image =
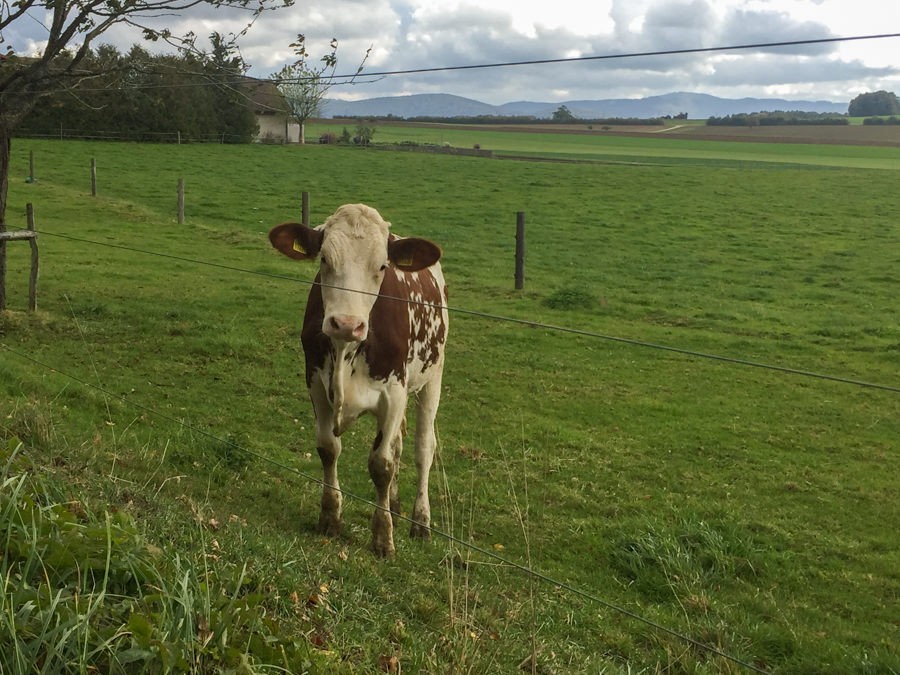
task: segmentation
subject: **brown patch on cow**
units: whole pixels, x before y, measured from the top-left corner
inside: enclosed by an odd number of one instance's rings
[[[305,356],[305,371],[307,388],[311,385],[313,374],[318,370],[323,369],[327,358],[333,355],[333,347],[331,341],[321,330],[324,317],[324,304],[319,283],[321,277],[317,274],[308,296],[301,334],[301,341]]]
[[[411,297],[422,301],[410,304],[410,332],[416,331],[412,336],[414,343],[412,347],[418,349],[417,357],[422,361],[424,370],[438,362],[441,356],[441,348],[446,338],[446,326],[440,306],[442,293],[432,273],[428,269],[418,274],[411,290]]]
[[[371,377],[375,379],[386,381],[392,375],[396,376],[401,383],[405,384],[410,347],[410,334],[408,316],[408,303],[404,300],[393,298],[405,298],[409,296],[406,286],[397,276],[409,276],[401,272],[389,270],[384,276],[378,296],[371,312],[369,334],[363,348]]]

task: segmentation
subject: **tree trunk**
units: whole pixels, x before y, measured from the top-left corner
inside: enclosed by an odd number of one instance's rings
[[[299,141],[300,145],[305,144],[305,122],[301,121],[299,125]]]
[[[8,183],[10,166],[10,146],[11,140],[8,127],[0,121],[0,232],[5,232],[7,228],[5,217],[7,204]],[[6,308],[6,294],[5,290],[6,268],[6,241],[0,241],[0,312]]]

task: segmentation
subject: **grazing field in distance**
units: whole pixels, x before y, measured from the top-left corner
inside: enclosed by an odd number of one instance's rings
[[[81,627],[71,660],[118,673],[173,664],[210,671],[248,664],[297,672],[463,672],[882,673],[900,670],[896,608],[900,585],[900,457],[899,190],[897,148],[782,145],[429,129],[410,130],[378,125],[374,141],[403,140],[404,133],[448,134],[443,141],[542,158],[582,156],[587,162],[518,161],[334,146],[153,145],[17,140],[13,147],[8,226],[23,227],[25,203],[34,203],[41,254],[37,314],[25,312],[29,250],[21,241],[8,244],[8,310],[0,315],[0,530],[19,547],[0,562],[7,589],[28,561],[31,571],[69,564],[70,574],[37,574],[15,590],[50,612],[20,615],[11,590],[0,607],[0,633],[23,638],[15,649],[65,642],[41,616],[58,616]],[[317,534],[320,469],[302,373],[299,325],[314,267],[285,259],[270,248],[265,233],[278,222],[299,219],[301,191],[310,191],[314,225],[347,201],[375,206],[399,234],[427,237],[442,245],[452,308],[432,497],[433,543],[422,545],[398,527],[396,560],[382,562],[367,550],[372,491],[366,463],[375,431],[367,419],[348,432],[341,461],[345,533],[329,540]],[[513,291],[516,212],[526,212],[526,289]],[[408,509],[414,492],[410,438],[400,475],[400,498]],[[186,180],[186,224],[175,222],[177,179]],[[90,159],[98,166],[98,197],[90,197]],[[47,546],[26,547],[28,525]],[[33,150],[36,182],[24,182]]]
[[[654,126],[606,127],[580,124],[555,127],[551,125],[482,126],[396,122],[362,122],[376,129],[372,142],[383,143],[430,145],[470,148],[476,145],[501,155],[553,158],[586,161],[676,164],[717,164],[738,168],[748,163],[782,165],[786,164],[891,169],[900,169],[900,125],[871,126],[853,125],[843,126],[711,127],[693,122],[681,124],[674,121],[664,127]],[[353,134],[359,121],[324,120],[307,126],[308,139],[314,140],[324,133],[341,134],[344,129]]]

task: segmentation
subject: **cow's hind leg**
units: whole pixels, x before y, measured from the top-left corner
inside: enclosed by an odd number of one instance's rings
[[[310,393],[316,417],[316,430],[317,450],[323,466],[323,488],[319,524],[319,531],[328,536],[336,536],[342,530],[342,496],[339,483],[337,465],[341,450],[341,440],[333,433],[333,412],[322,384],[312,387]]]
[[[442,373],[438,371],[431,381],[427,383],[419,393],[417,399],[416,437],[415,444],[415,460],[417,472],[417,491],[412,516],[411,537],[426,540],[431,538],[430,521],[429,478],[436,446],[435,419],[440,400]]]

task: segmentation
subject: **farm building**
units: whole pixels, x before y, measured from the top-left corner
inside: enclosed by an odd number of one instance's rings
[[[251,78],[246,78],[244,85],[245,91],[252,102],[254,113],[259,127],[255,141],[269,143],[300,143],[300,125],[291,120],[288,110],[288,106],[283,97],[273,82]]]

